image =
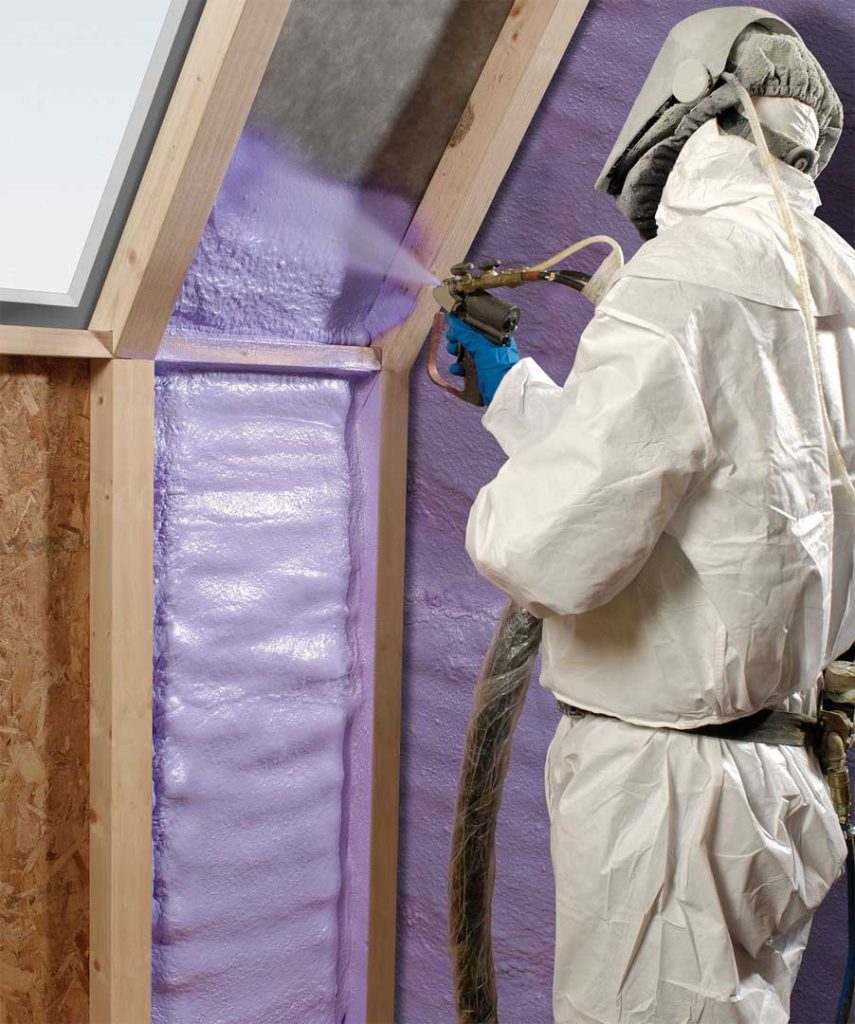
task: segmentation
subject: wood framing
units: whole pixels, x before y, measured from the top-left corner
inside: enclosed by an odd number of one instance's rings
[[[279,339],[254,343],[252,339],[220,337],[210,339],[172,335],[165,335],[158,356],[158,362],[209,365],[235,369],[307,369],[343,373],[373,373],[380,370],[380,352],[369,346],[284,343]]]
[[[368,1019],[371,1024],[394,1022],[399,788],[409,372],[424,342],[437,305],[428,289],[422,290],[408,319],[378,341],[382,348],[381,468],[378,501],[380,548],[376,611],[371,886],[369,934]],[[404,242],[438,278],[465,256],[587,5],[587,0],[517,0],[510,12],[457,127],[420,204]]]
[[[95,1024],[141,1024],[150,1020],[152,707],[154,411],[154,363],[116,359],[92,362],[91,411],[90,691],[90,1020]]]
[[[290,0],[207,0],[90,324],[91,330],[112,332],[113,352],[124,357],[154,358],[187,271],[290,4]]]
[[[118,359],[93,361],[91,388],[91,502],[92,508],[90,718],[91,817],[90,832],[90,1021],[94,1024],[142,1024],[150,1019],[151,951],[151,841],[153,558],[154,365],[152,361],[155,355],[179,291],[288,8],[290,0],[207,0],[90,325],[92,336],[106,337]]]
[[[394,995],[395,991],[398,828],[400,769],[402,633],[404,597],[404,556],[406,520],[406,475],[408,440],[409,373],[381,370],[380,456],[377,513],[378,548],[379,552],[376,581],[375,674],[372,781],[372,796],[367,1013],[368,1024],[387,1024],[394,1021]]]
[[[101,358],[110,357],[111,351],[105,342],[104,336],[100,336],[91,331],[32,327],[24,326],[0,325],[0,355],[23,355],[53,357]]]

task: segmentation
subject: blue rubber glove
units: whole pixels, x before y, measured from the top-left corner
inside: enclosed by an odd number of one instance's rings
[[[484,403],[489,405],[506,373],[520,360],[520,355],[513,337],[507,346],[494,345],[484,334],[450,314],[447,319],[448,324],[447,335],[448,340],[447,349],[450,354],[457,356],[461,346],[472,355],[475,363],[479,386]],[[464,369],[461,363],[456,362],[450,366],[450,372],[458,376],[464,376]]]

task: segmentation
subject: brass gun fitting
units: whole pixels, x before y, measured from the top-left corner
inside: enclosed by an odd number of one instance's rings
[[[452,293],[464,295],[483,290],[485,291],[501,287],[517,288],[525,283],[540,280],[540,272],[526,267],[499,269],[499,263],[474,276],[471,272],[472,264],[460,264],[452,269],[452,276],[444,282]]]
[[[466,307],[466,299],[502,287],[514,288],[528,282],[540,280],[543,275],[539,272],[526,267],[500,269],[501,263],[497,260],[490,260],[480,266],[481,273],[473,273],[474,263],[461,263],[451,267],[451,275],[432,291],[439,305],[448,312],[457,314]]]

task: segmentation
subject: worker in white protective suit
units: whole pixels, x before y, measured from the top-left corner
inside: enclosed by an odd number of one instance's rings
[[[483,420],[509,457],[495,479],[480,491],[468,521],[467,550],[481,573],[544,621],[542,681],[564,708],[545,768],[558,906],[553,1015],[561,1024],[773,1024],[788,1021],[790,996],[815,911],[842,870],[846,849],[816,759],[799,741],[766,742],[752,724],[764,710],[815,715],[819,671],[855,642],[855,508],[855,262],[852,250],[813,213],[820,202],[812,178],[826,163],[840,132],[840,103],[826,77],[790,25],[754,8],[728,8],[696,15],[694,32],[674,30],[600,179],[650,240],[612,280],[580,342],[573,371],[562,389],[528,358],[505,371]],[[807,296],[769,172],[746,120],[742,86],[752,95],[807,269]]]

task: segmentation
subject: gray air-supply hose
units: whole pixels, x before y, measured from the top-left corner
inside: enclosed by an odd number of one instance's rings
[[[496,981],[491,932],[491,906],[495,873],[495,836],[504,780],[508,769],[513,733],[523,705],[541,640],[542,621],[509,601],[499,622],[475,688],[473,713],[469,723],[460,778],[449,877],[449,939],[459,1024],[494,1024],[498,1021]]]

